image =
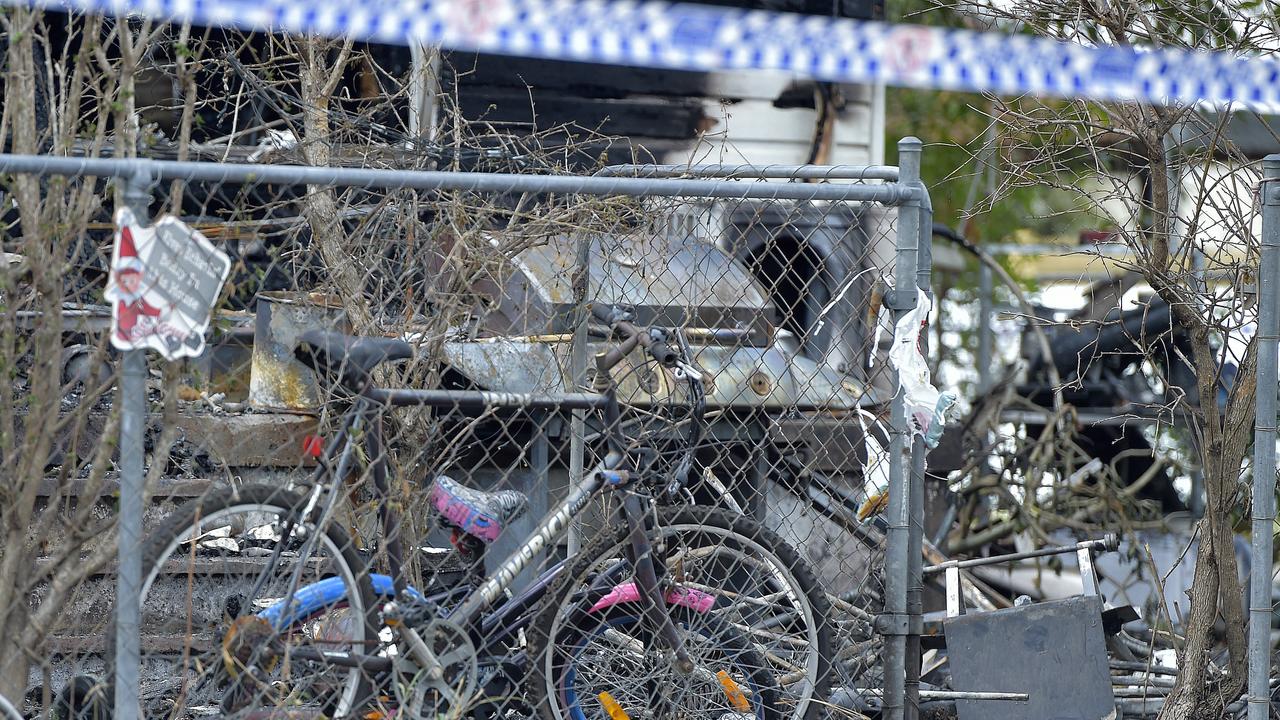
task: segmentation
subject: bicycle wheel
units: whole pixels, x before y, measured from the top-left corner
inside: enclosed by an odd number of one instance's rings
[[[185,505],[164,521],[145,542],[141,609],[143,710],[146,717],[190,718],[205,715],[240,715],[279,707],[303,717],[310,711],[329,717],[347,715],[371,697],[371,680],[362,670],[296,656],[301,647],[332,653],[371,651],[378,643],[374,597],[364,564],[346,533],[334,524],[321,529],[302,522],[306,499],[268,484],[219,490]],[[292,588],[325,587],[329,592],[297,593],[291,606],[285,598]],[[305,562],[301,557],[306,539],[316,536]]]
[[[4,696],[0,694],[0,720],[23,720],[23,717],[13,704]]]
[[[661,558],[677,591],[715,601],[698,622],[721,633],[732,631],[763,664],[751,675],[761,682],[762,673],[770,678],[768,685],[778,687],[775,701],[765,706],[768,718],[816,718],[821,711],[815,699],[825,697],[831,648],[826,627],[827,603],[811,573],[791,548],[750,519],[706,507],[680,507],[660,510],[654,540],[655,557]],[[629,545],[624,529],[598,536],[562,576],[545,602],[558,606],[575,607],[580,614],[584,603],[608,591],[602,588],[629,580],[625,558]],[[573,647],[571,631],[562,639],[556,636],[557,628],[566,625],[562,612],[548,610],[535,622],[530,645],[533,664],[529,688],[542,703],[544,717],[575,717],[563,702],[564,662],[557,664],[553,655],[570,653],[549,648]]]
[[[655,547],[671,576],[681,586],[709,593],[717,597],[713,612],[744,632],[767,659],[780,689],[781,717],[798,720],[820,717],[829,688],[833,652],[831,614],[828,598],[808,564],[791,545],[753,519],[723,509],[700,506],[685,506],[660,509]]]
[[[773,678],[761,656],[739,632],[712,616],[675,605],[668,610],[695,667],[691,673],[675,670],[673,657],[646,622],[638,602],[590,613],[577,608],[559,607],[546,638],[546,649],[533,648],[531,655],[543,671],[537,672],[532,703],[544,718],[591,720],[622,717],[663,719],[774,720],[779,717]]]

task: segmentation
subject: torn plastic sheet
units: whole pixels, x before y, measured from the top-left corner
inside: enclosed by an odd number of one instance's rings
[[[940,392],[932,383],[928,362],[921,352],[919,343],[921,330],[926,326],[931,308],[931,302],[927,294],[917,288],[917,301],[914,308],[896,322],[893,343],[888,353],[889,361],[898,372],[900,390],[904,392],[907,414],[911,421],[913,432],[922,436],[927,447],[936,447],[944,430],[946,413],[957,401],[955,392]]]

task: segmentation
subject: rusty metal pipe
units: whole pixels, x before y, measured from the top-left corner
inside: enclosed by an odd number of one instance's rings
[[[1077,552],[1081,550],[1114,551],[1119,547],[1119,536],[1113,533],[1109,533],[1102,539],[1082,541],[1075,544],[1042,548],[1037,550],[989,557],[950,561],[925,567],[922,571],[926,574],[932,574],[944,571],[950,568],[965,568],[1006,563],[1025,559]]]
[[[612,347],[607,352],[603,353],[603,357],[597,360],[598,370],[608,370],[614,367],[640,343],[640,332],[632,332],[620,343]]]

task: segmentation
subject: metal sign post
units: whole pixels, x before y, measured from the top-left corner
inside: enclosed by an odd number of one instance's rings
[[[119,446],[120,464],[120,482],[118,528],[117,602],[114,695],[114,717],[118,720],[133,720],[140,717],[140,602],[142,567],[141,549],[144,489],[144,437],[146,422],[146,388],[147,360],[143,348],[121,353],[119,380],[119,392],[121,415]],[[127,178],[123,201],[138,219],[145,220],[148,216],[152,178],[143,166]]]
[[[205,348],[205,330],[230,268],[230,259],[202,236],[172,217],[163,218],[152,227],[146,228],[154,176],[144,162],[134,162],[133,171],[125,176],[124,208],[116,213],[119,228],[106,295],[113,305],[112,344],[121,351],[119,386],[121,417],[119,450],[120,472],[114,718],[128,720],[139,717],[140,615],[145,457],[144,437],[147,420],[147,347],[158,351],[168,360],[198,356]]]

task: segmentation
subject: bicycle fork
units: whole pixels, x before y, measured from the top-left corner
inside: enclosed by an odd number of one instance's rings
[[[646,619],[676,656],[676,667],[681,673],[690,674],[695,668],[679,632],[666,610],[666,603],[661,590],[653,560],[653,550],[649,539],[650,535],[644,504],[635,492],[623,491],[622,496],[622,507],[628,526],[630,545],[636,570],[636,582]]]

